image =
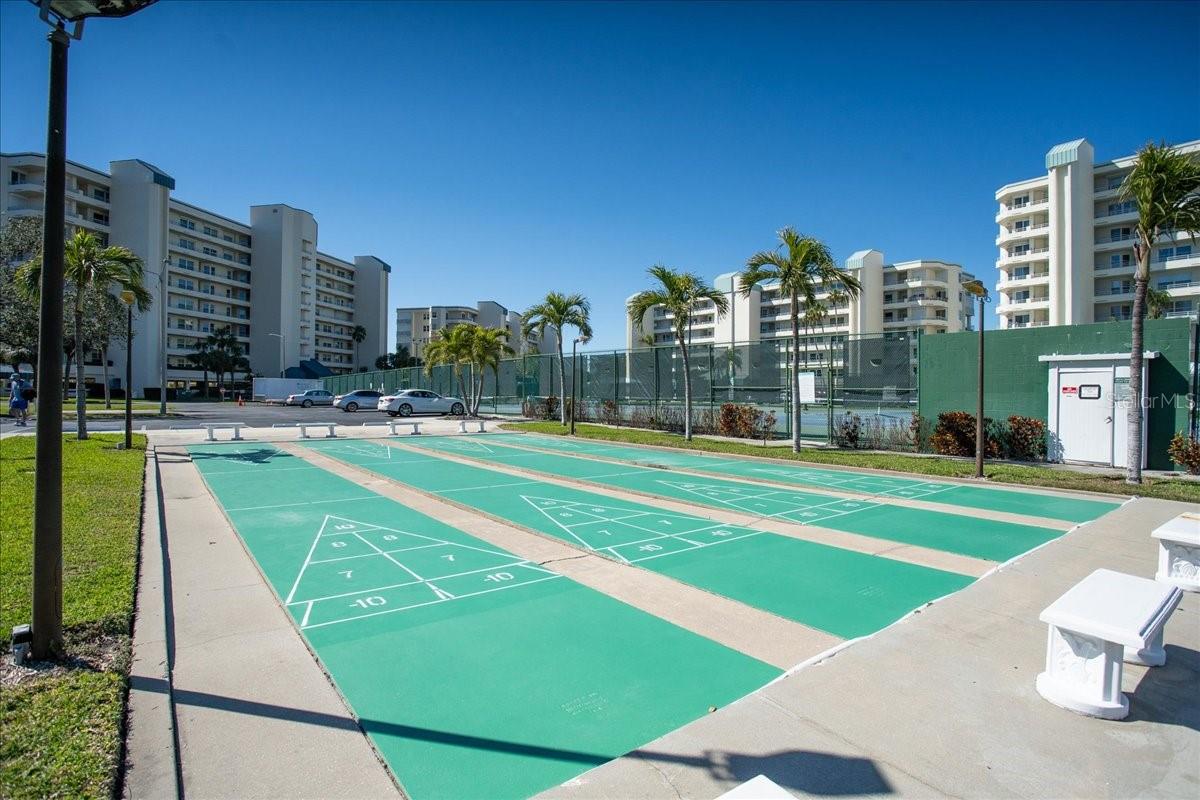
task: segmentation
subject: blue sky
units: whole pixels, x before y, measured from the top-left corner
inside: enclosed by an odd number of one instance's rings
[[[94,167],[134,156],[154,163],[177,178],[177,197],[244,221],[251,203],[285,202],[316,214],[321,249],[343,257],[371,253],[393,264],[391,306],[497,300],[519,310],[551,290],[584,292],[592,301],[596,348],[624,346],[623,299],[646,284],[645,269],[658,261],[713,277],[774,243],[774,230],[788,224],[826,240],[840,261],[856,249],[878,248],[890,262],[922,257],[956,261],[994,284],[995,188],[1042,172],[1044,152],[1057,143],[1085,135],[1101,160],[1127,154],[1149,139],[1179,141],[1200,137],[1199,3],[756,4],[265,2],[163,2],[126,20],[92,22],[72,50],[68,157]],[[0,148],[7,151],[45,148],[46,31],[28,2],[0,1]]]

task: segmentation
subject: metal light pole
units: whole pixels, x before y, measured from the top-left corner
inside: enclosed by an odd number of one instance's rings
[[[585,344],[590,340],[585,335],[574,339],[572,343],[572,387],[570,421],[570,435],[575,436],[575,426],[577,398],[577,377],[578,373],[577,364],[577,347],[580,343]]]
[[[985,442],[984,419],[984,332],[985,325],[984,314],[984,305],[989,299],[988,292],[985,286],[978,279],[963,284],[963,289],[979,300],[977,376],[977,396],[975,477],[981,480],[984,476],[984,462]]]
[[[285,367],[285,335],[281,333],[270,333],[267,335],[279,338],[280,344],[280,377],[284,379],[286,370]]]
[[[84,0],[36,0],[40,18],[53,28],[48,37],[50,45],[45,186],[39,314],[39,351],[36,377],[39,399],[39,412],[36,425],[33,545],[31,656],[44,660],[62,653],[62,379],[58,369],[63,337],[64,241],[68,50],[70,38],[81,39],[85,19],[92,16],[126,16],[150,4],[155,0]],[[74,25],[71,35],[65,30],[68,23]]]
[[[136,298],[132,291],[126,290],[121,292],[120,298],[127,306],[127,326],[126,333],[127,339],[125,381],[125,434],[124,445],[127,450],[132,448],[132,338],[133,334],[132,323],[132,309]]]

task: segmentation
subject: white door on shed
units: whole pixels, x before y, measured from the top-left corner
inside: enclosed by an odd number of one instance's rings
[[[1061,441],[1062,460],[1068,461],[1109,465],[1113,463],[1114,426],[1113,369],[1110,365],[1105,367],[1063,368],[1058,370],[1057,402],[1058,406],[1058,435]]]

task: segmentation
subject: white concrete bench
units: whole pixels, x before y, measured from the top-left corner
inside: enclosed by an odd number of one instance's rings
[[[300,438],[305,439],[310,438],[307,432],[308,428],[323,428],[327,429],[327,434],[325,438],[336,438],[335,427],[337,423],[301,422],[293,425],[300,430]]]
[[[1128,715],[1128,700],[1121,692],[1123,661],[1155,667],[1164,663],[1163,626],[1180,601],[1183,592],[1176,587],[1100,568],[1078,583],[1043,611],[1039,618],[1049,625],[1046,668],[1036,679],[1037,692],[1051,703],[1082,714],[1109,719],[1121,719]]]
[[[468,424],[473,425],[477,425],[477,432],[485,432],[485,420],[464,420],[460,420],[460,428],[459,426],[460,433],[468,433]]]
[[[208,441],[217,441],[214,431],[222,429],[232,429],[233,433],[232,440],[242,441],[241,428],[246,427],[245,423],[204,423],[203,426],[206,429]]]
[[[1200,513],[1185,512],[1164,524],[1152,532],[1151,536],[1159,541],[1159,556],[1156,580],[1176,586],[1187,591],[1200,591]]]
[[[421,422],[417,421],[411,421],[389,420],[386,424],[388,425],[391,435],[398,435],[397,427],[410,427],[409,435],[419,435]]]

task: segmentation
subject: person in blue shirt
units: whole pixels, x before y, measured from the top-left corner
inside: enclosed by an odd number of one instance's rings
[[[16,372],[10,382],[10,392],[9,403],[10,415],[17,417],[17,426],[27,426],[29,395],[32,391],[29,383],[25,381],[20,374]]]

